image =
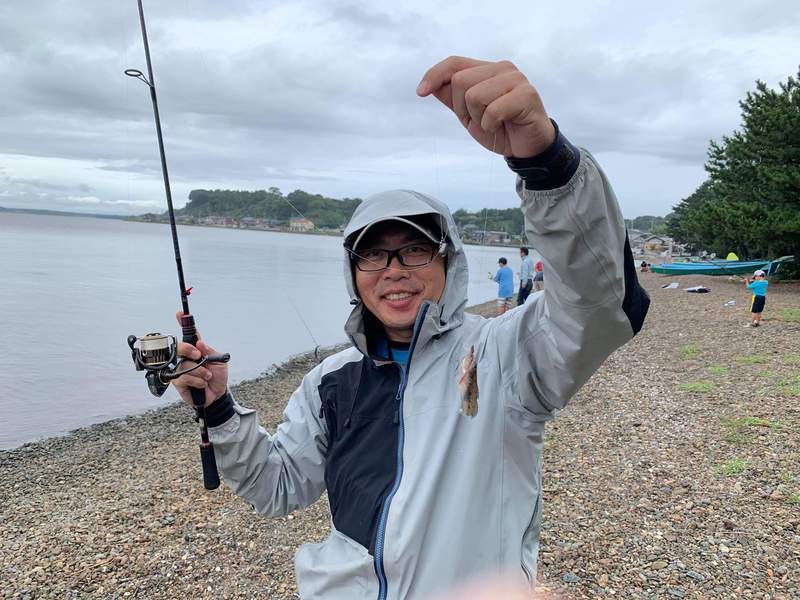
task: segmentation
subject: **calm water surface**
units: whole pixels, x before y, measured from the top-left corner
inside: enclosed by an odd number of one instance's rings
[[[128,334],[140,336],[153,331],[180,335],[173,314],[180,306],[169,226],[101,219],[0,213],[0,390],[0,449],[12,448],[28,441],[62,434],[79,427],[162,406],[178,397],[171,388],[160,400],[149,394],[142,373],[134,371],[126,341]],[[271,366],[319,344],[324,346],[346,341],[342,328],[350,308],[343,278],[341,238],[334,237],[181,226],[179,232],[187,285],[195,288],[189,302],[204,338],[219,351],[231,352],[231,383],[257,376]],[[468,246],[470,265],[469,304],[493,299],[497,288],[485,274],[495,269],[498,257],[506,256],[515,271],[520,266],[515,249]]]

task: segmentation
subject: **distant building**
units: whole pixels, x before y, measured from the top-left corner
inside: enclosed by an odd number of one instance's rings
[[[313,222],[305,218],[301,217],[290,217],[289,227],[290,231],[297,232],[306,232],[314,230],[315,227]]]
[[[659,254],[666,251],[670,248],[672,241],[668,236],[650,235],[638,241],[643,250],[647,252]]]
[[[629,229],[627,230],[629,241],[632,247],[637,246],[641,240],[650,236],[649,233],[634,229]]]
[[[205,225],[220,226],[224,226],[224,217],[219,216],[215,215],[210,216],[202,217],[198,219],[198,223]]]
[[[483,242],[487,244],[507,244],[511,242],[511,236],[507,233],[503,231],[485,231]]]

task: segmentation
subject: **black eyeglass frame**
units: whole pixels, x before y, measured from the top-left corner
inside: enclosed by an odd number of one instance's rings
[[[425,267],[433,262],[437,253],[438,245],[432,242],[422,241],[414,242],[393,250],[378,248],[372,248],[368,249],[369,252],[380,251],[387,253],[386,263],[383,267],[372,269],[365,269],[359,264],[359,260],[365,261],[369,264],[381,264],[377,261],[371,260],[353,250],[348,250],[351,260],[359,271],[372,273],[382,271],[388,269],[392,262],[393,258],[397,257],[399,264],[407,269],[417,269]],[[421,246],[430,248],[430,255],[426,262],[421,264],[407,265],[401,253],[402,251],[415,246]]]

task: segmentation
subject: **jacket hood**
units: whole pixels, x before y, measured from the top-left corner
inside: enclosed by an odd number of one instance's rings
[[[430,302],[420,329],[419,339],[429,339],[459,326],[463,320],[463,314],[467,299],[468,270],[466,257],[452,216],[446,205],[431,197],[411,190],[393,190],[370,196],[357,207],[344,231],[344,272],[347,289],[354,307],[345,325],[345,332],[357,348],[365,355],[369,356],[366,329],[365,308],[357,293],[347,245],[354,239],[354,235],[369,224],[391,217],[409,217],[426,214],[437,215],[448,241],[446,275],[444,292],[438,302]]]

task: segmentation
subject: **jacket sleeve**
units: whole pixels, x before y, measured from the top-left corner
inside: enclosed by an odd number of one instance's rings
[[[327,445],[327,432],[324,419],[319,417],[320,403],[318,390],[320,366],[305,376],[301,385],[292,395],[285,409],[282,422],[272,436],[260,424],[256,411],[238,405],[228,393],[209,407],[214,413],[207,416],[210,438],[214,446],[217,465],[224,480],[231,490],[251,504],[260,513],[269,516],[283,516],[298,508],[309,506],[317,500],[325,489],[324,474]],[[224,420],[220,425],[213,421],[220,420],[220,414]]]
[[[623,219],[611,186],[593,157],[587,152],[574,147],[557,131],[557,139],[545,155],[524,161],[509,160],[509,166],[518,173],[517,191],[521,200],[528,240],[543,257],[545,292],[532,294],[523,307],[506,315],[498,324],[497,339],[512,341],[503,350],[513,353],[500,362],[515,367],[517,396],[523,407],[539,420],[551,419],[568,401],[613,351],[628,341],[640,330],[649,305],[649,298],[638,282]]]

